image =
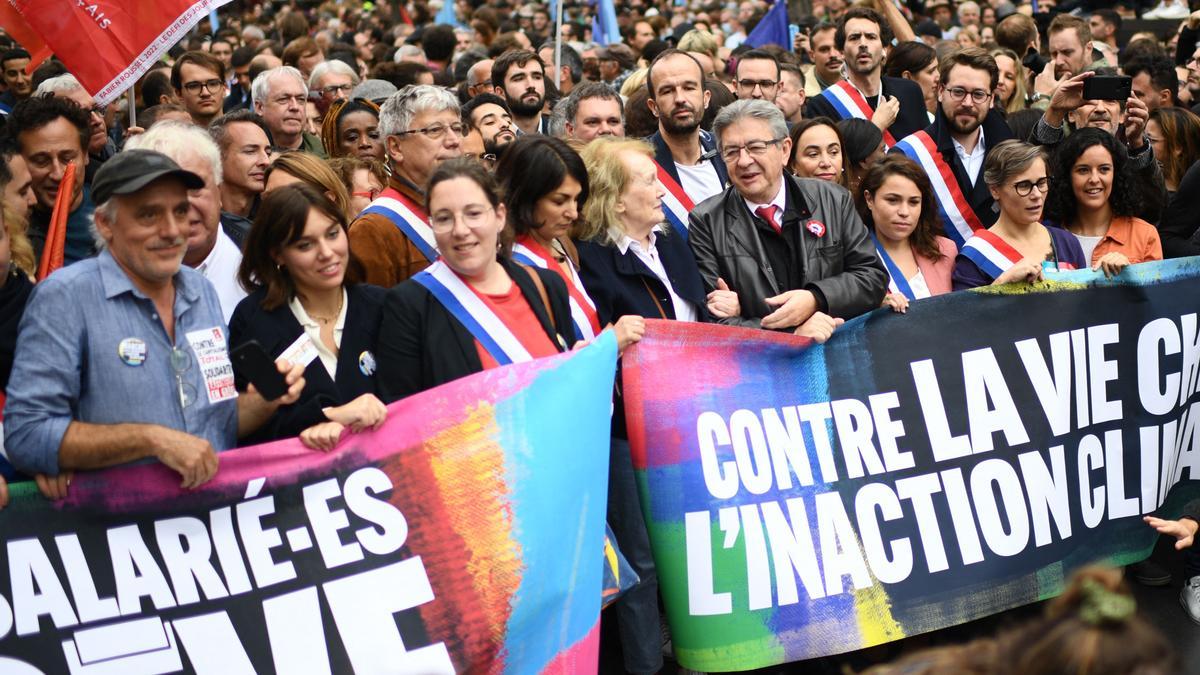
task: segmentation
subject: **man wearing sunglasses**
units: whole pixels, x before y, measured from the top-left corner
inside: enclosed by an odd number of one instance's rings
[[[922,166],[933,183],[944,234],[960,248],[976,229],[991,227],[999,216],[993,208],[994,199],[981,175],[988,150],[1013,136],[1002,115],[992,111],[993,95],[999,80],[999,70],[994,58],[982,48],[970,47],[949,53],[940,63],[939,103],[933,124],[899,141],[893,151],[905,154]]]
[[[224,62],[212,54],[201,51],[191,51],[182,55],[173,65],[170,78],[177,97],[191,117],[194,124],[204,128],[223,113],[223,105],[226,94],[226,71]]]
[[[791,145],[784,116],[776,106],[763,100],[744,99],[725,106],[713,121],[713,132],[717,139],[719,156],[727,168],[732,187],[697,206],[691,214],[688,240],[708,291],[734,290],[738,295],[742,315],[719,321],[732,325],[793,332],[823,343],[843,321],[878,307],[886,292],[888,276],[875,254],[868,231],[856,211],[849,192],[832,182],[792,177],[784,172]]]

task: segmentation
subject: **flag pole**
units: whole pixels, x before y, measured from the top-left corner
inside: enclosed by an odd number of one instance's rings
[[[135,94],[135,87],[131,87],[127,92],[128,102],[128,122],[127,127],[132,127],[136,126]]]
[[[554,69],[555,74],[554,79],[556,89],[561,93],[561,68],[562,38],[563,8],[564,0],[557,0],[556,7],[555,42]]]

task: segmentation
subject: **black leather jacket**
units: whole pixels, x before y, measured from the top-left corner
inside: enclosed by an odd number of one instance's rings
[[[873,243],[853,204],[850,193],[836,184],[815,179],[799,179],[786,174],[788,209],[798,206],[803,221],[816,220],[827,227],[821,237],[805,229],[801,238],[804,284],[800,287],[815,292],[822,310],[833,316],[848,319],[879,307],[886,292],[888,277],[875,252]],[[714,290],[719,276],[738,294],[742,312],[741,317],[720,320],[721,323],[758,328],[762,318],[774,311],[764,299],[792,289],[782,287],[770,266],[751,213],[736,188],[729,188],[722,195],[713,197],[699,205],[690,215],[689,240],[707,291]]]

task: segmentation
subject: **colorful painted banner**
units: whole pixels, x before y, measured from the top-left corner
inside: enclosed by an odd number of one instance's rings
[[[53,505],[22,484],[9,507],[0,512],[0,671],[8,675],[51,673],[135,675],[184,672],[219,675],[267,673],[595,673],[597,662],[612,386],[616,359],[615,340],[609,332],[586,348],[564,355],[481,373],[393,404],[382,430],[351,437],[327,455],[288,440],[223,453],[217,477],[198,491],[182,491],[176,475],[158,463],[76,475],[67,500]]]
[[[7,0],[31,28],[78,79],[99,105],[107,105],[129,88],[197,23],[230,0],[12,0]]]
[[[1113,281],[1083,270],[1019,292],[1017,287],[949,294],[912,302],[906,315],[881,310],[847,323],[825,345],[808,345],[792,335],[673,322],[649,322],[646,337],[623,358],[623,385],[630,438],[659,579],[679,663],[707,672],[748,669],[849,651],[947,627],[1056,595],[1072,570],[1091,561],[1125,564],[1148,556],[1157,535],[1140,520],[1146,512],[1173,514],[1200,491],[1200,324],[1200,258],[1136,265]]]

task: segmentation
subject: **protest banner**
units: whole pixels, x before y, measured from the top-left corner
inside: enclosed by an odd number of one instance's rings
[[[156,0],[152,2],[131,2],[127,0],[7,0],[93,97],[97,105],[108,105],[129,88],[164,54],[201,20],[231,0]]]
[[[595,673],[597,664],[608,454],[616,343],[610,332],[588,347],[568,354],[483,372],[393,404],[382,429],[353,436],[327,455],[288,440],[222,453],[217,477],[197,491],[182,491],[176,474],[156,463],[76,474],[66,501],[52,504],[22,484],[13,502],[0,513],[0,672],[10,675],[49,673],[142,675],[183,672],[217,675],[268,673]]]
[[[1199,495],[1200,335],[1197,322],[1200,258],[1138,265],[1111,282],[1085,269],[1032,288],[989,288],[913,302],[905,316],[882,310],[847,323],[824,345],[804,346],[792,335],[671,322],[649,322],[645,339],[623,357],[622,378],[633,458],[677,659],[686,668],[712,672],[747,669],[850,651],[965,622],[1055,595],[1073,569],[1094,561],[1126,564],[1148,556],[1157,535],[1141,520],[1155,510],[1173,517],[1188,498]]]

